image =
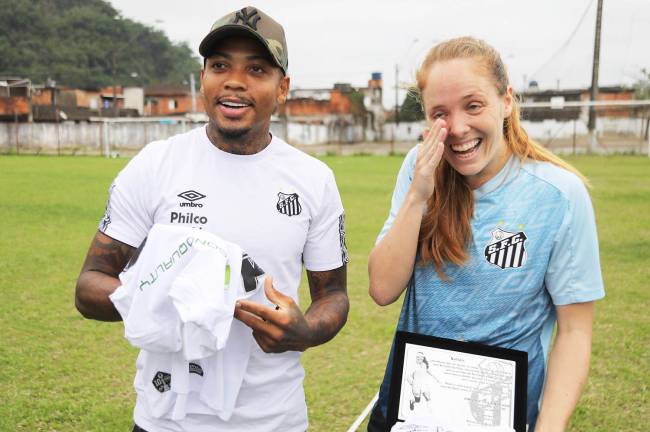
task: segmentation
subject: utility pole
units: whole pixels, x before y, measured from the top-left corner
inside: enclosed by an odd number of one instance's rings
[[[28,104],[28,123],[33,123],[33,113],[32,88],[32,84],[31,80],[28,80],[27,96]]]
[[[591,85],[590,100],[592,103],[596,101],[598,97],[598,82],[599,64],[600,48],[601,32],[602,12],[603,0],[598,0],[597,5],[596,23],[592,72],[592,80]],[[596,109],[593,104],[589,109],[588,129],[590,134],[590,138],[588,146],[588,152],[593,153],[598,146],[596,134]]]
[[[117,88],[116,77],[116,51],[113,51],[112,56],[112,66],[113,84],[112,91],[113,101],[112,99],[113,104],[112,109],[113,107],[113,117],[115,118],[119,117],[119,111],[117,103],[117,93],[116,86]]]
[[[396,125],[399,125],[399,108],[398,99],[399,79],[398,80],[399,73],[399,69],[398,64],[395,64],[395,121]]]
[[[196,96],[195,81],[194,74],[192,73],[191,72],[189,76],[190,80],[191,102],[191,105],[192,113],[194,113],[197,111]]]
[[[398,101],[399,101],[398,97],[399,81],[399,67],[397,63],[395,65],[395,96],[394,117],[393,130],[392,137],[390,143],[390,154],[393,155],[395,151],[395,143],[397,134],[397,130],[399,123],[399,105]]]

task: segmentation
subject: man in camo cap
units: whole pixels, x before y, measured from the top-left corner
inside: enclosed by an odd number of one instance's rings
[[[214,386],[214,377],[219,375],[219,363],[196,361],[188,373],[190,387],[179,412],[179,400],[174,400],[175,379],[166,365],[147,366],[148,355],[141,351],[134,383],[137,395],[134,431],[256,431],[304,432],[308,427],[300,352],[333,339],[345,323],[349,308],[346,286],[347,255],[343,209],[333,173],[324,163],[295,149],[270,132],[271,116],[287,97],[289,87],[287,47],[283,27],[259,9],[247,6],[216,21],[199,46],[205,63],[201,73],[201,94],[209,121],[207,125],[147,146],[121,170],[110,189],[106,210],[77,282],[76,306],[85,317],[108,321],[122,320],[109,297],[120,284],[119,275],[155,223],[202,228],[240,246],[259,266],[242,266],[242,279],[265,280],[259,301],[240,300],[235,307],[232,326],[240,326],[247,338],[229,339],[222,356],[241,359],[242,379],[233,386],[233,376],[223,377],[226,384]],[[312,303],[303,315],[297,304],[303,265],[306,270]],[[234,408],[223,410],[225,400],[234,401]]]

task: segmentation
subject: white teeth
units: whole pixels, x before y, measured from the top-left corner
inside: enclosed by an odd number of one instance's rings
[[[479,143],[480,139],[476,139],[457,144],[453,145],[452,146],[452,150],[456,152],[463,152],[471,149],[477,145]]]
[[[235,108],[239,108],[248,106],[247,104],[243,103],[239,103],[227,101],[222,101],[221,104],[226,105],[224,106]]]

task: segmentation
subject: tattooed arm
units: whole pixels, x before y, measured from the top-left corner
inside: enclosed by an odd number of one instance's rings
[[[120,284],[118,276],[136,251],[136,249],[126,244],[113,239],[98,231],[95,236],[89,249],[84,263],[77,281],[75,296],[75,304],[80,313],[86,318],[104,321],[119,321],[122,319],[108,296],[114,292]]]
[[[327,271],[307,271],[312,302],[304,316],[291,297],[282,294],[273,287],[271,278],[267,277],[265,283],[265,292],[269,300],[278,305],[276,309],[270,308],[254,302],[242,300],[237,305],[234,316],[253,329],[253,335],[260,347],[266,352],[303,351],[310,347],[325,343],[334,337],[346,322],[349,309],[346,285],[347,272],[345,264],[339,268]]]
[[[332,339],[346,323],[349,310],[349,302],[347,294],[347,268],[345,264],[340,268],[328,271],[307,271],[310,293],[312,302],[306,312],[305,317],[312,328],[312,347],[324,343]]]

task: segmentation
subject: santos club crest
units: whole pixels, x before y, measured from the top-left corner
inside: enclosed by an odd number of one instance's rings
[[[297,193],[287,194],[280,192],[278,194],[278,201],[276,207],[279,212],[288,216],[293,216],[301,214],[301,205],[299,201],[299,197]]]
[[[491,233],[491,239],[485,249],[485,257],[488,262],[503,269],[508,268],[517,268],[522,266],[526,263],[527,255],[525,248],[525,242],[528,238],[523,231],[516,233],[508,232],[498,228]]]

